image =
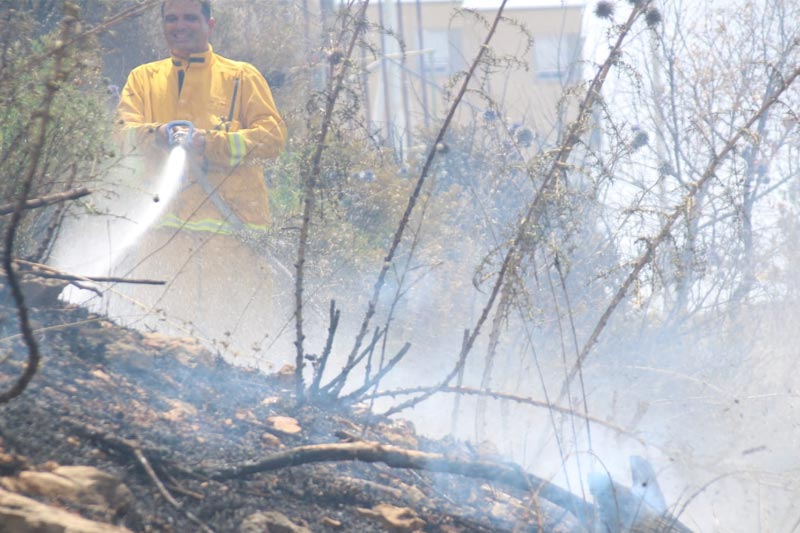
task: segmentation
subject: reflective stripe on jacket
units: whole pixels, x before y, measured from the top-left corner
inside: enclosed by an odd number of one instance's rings
[[[118,111],[122,132],[123,152],[143,162],[144,182],[156,180],[166,160],[167,151],[155,143],[155,131],[160,125],[175,120],[188,120],[197,128],[207,131],[204,157],[190,161],[187,169],[186,184],[170,208],[172,217],[186,222],[224,219],[197,181],[196,172],[206,172],[210,184],[241,221],[248,225],[263,226],[269,223],[268,197],[263,175],[262,161],[277,157],[285,145],[286,127],[277,110],[267,83],[257,69],[248,63],[233,61],[213,53],[211,46],[207,52],[192,55],[188,61],[173,57],[139,66],[131,72],[121,95]]]

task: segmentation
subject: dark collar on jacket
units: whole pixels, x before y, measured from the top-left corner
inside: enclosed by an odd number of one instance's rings
[[[209,43],[207,51],[201,53],[191,54],[188,59],[178,57],[173,54],[171,57],[173,66],[178,68],[199,67],[203,67],[211,64],[213,53],[213,48]]]

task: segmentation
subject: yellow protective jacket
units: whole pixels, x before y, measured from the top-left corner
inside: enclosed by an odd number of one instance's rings
[[[139,66],[130,73],[118,106],[118,116],[122,129],[123,153],[139,159],[142,184],[156,180],[166,161],[168,150],[156,143],[155,131],[160,125],[176,120],[189,120],[196,128],[207,130],[204,156],[189,157],[184,184],[159,225],[199,231],[235,232],[238,224],[214,205],[203,185],[210,186],[241,222],[252,228],[264,228],[269,222],[268,196],[263,174],[263,162],[278,156],[285,145],[286,127],[275,106],[269,86],[257,69],[248,63],[229,60],[214,53],[210,45],[208,52],[192,55],[188,61],[173,57]],[[208,179],[201,179],[201,172]]]

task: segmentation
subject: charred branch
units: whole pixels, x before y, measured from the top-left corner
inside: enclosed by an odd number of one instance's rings
[[[304,464],[337,461],[358,461],[370,463],[382,463],[390,467],[446,473],[482,479],[503,484],[539,496],[572,513],[577,517],[591,516],[591,504],[546,480],[525,472],[516,464],[461,460],[447,457],[441,454],[422,452],[374,442],[356,442],[351,443],[336,443],[302,446],[273,454],[259,461],[230,467],[206,473],[211,479],[221,480],[241,478],[256,474]]]
[[[365,382],[360,388],[345,396],[341,399],[344,401],[354,402],[363,399],[364,394],[371,388],[379,383],[405,356],[411,348],[411,344],[406,343],[391,360],[372,377],[365,380]]]
[[[315,369],[312,384],[309,393],[313,399],[318,395],[321,380],[332,350],[332,346],[338,326],[341,312],[337,309],[335,299],[330,302],[329,315],[329,322],[328,333],[324,349],[317,362]]]
[[[172,496],[164,485],[157,476],[141,449],[137,448],[133,448],[132,452],[151,480],[157,488],[162,497],[172,505],[176,509],[184,512],[187,518],[197,525],[206,533],[214,533],[214,531],[190,512],[184,509],[182,505]]]
[[[371,341],[362,351],[359,356],[347,362],[338,375],[322,388],[322,392],[329,397],[337,397],[346,384],[351,371],[363,360],[373,353],[377,345],[385,334],[385,330],[381,328],[376,328]]]

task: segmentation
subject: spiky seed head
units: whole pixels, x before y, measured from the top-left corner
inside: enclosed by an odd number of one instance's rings
[[[645,15],[645,20],[649,28],[654,28],[662,22],[662,16],[660,12],[657,8],[653,7],[648,10]]]
[[[635,134],[631,143],[631,147],[634,151],[642,147],[647,145],[649,142],[649,136],[646,131],[638,130]]]
[[[525,127],[517,131],[516,134],[517,143],[521,146],[525,148],[530,147],[534,139],[533,133],[529,128]]]
[[[597,17],[603,19],[608,19],[612,17],[614,13],[615,6],[613,2],[603,0],[598,2],[595,8],[594,12]]]

